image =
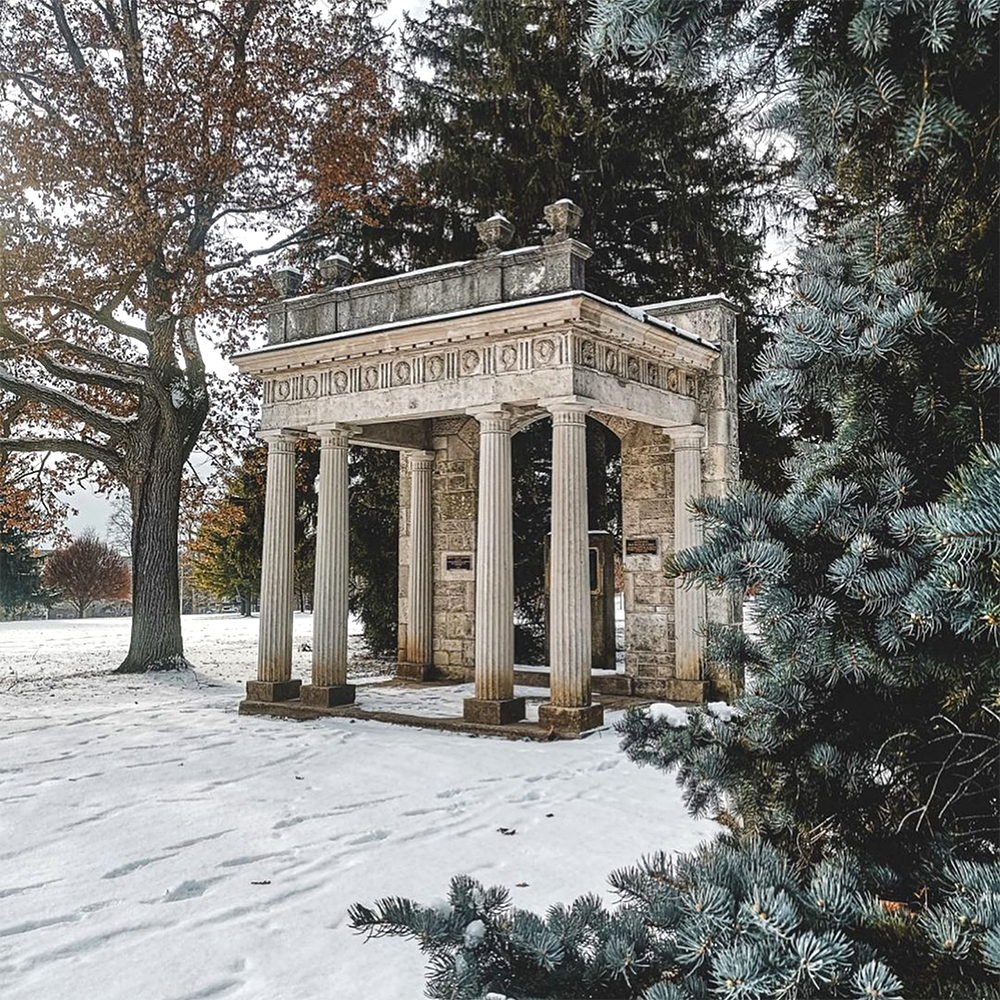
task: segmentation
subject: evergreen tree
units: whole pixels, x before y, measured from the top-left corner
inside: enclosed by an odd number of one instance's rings
[[[740,370],[749,373],[763,339],[764,297],[771,284],[758,266],[763,252],[764,225],[761,201],[775,196],[776,167],[767,158],[753,158],[739,130],[743,112],[732,89],[720,80],[680,89],[654,65],[595,66],[583,48],[591,0],[432,0],[419,16],[403,15],[400,102],[395,131],[400,155],[413,169],[402,197],[390,197],[372,212],[378,224],[345,236],[344,243],[368,277],[472,257],[478,248],[475,223],[500,210],[510,219],[522,244],[540,243],[545,231],[543,206],[568,196],[585,211],[579,238],[594,248],[587,286],[601,296],[635,305],[721,291],[745,313],[738,339]],[[743,431],[745,473],[764,483],[774,481],[780,449],[775,435],[751,415]]]
[[[363,622],[366,645],[372,656],[395,658],[398,646],[398,527],[399,455],[394,451],[354,446],[349,453],[349,524],[350,528],[349,555],[352,583],[349,595],[349,607]]]
[[[717,812],[731,833],[671,869],[658,858],[612,877],[623,904],[610,914],[588,897],[539,917],[511,910],[505,892],[455,880],[449,907],[431,910],[397,899],[353,910],[354,924],[371,932],[414,936],[430,956],[429,990],[432,996],[474,997],[490,989],[519,997],[626,996],[656,1000],[843,997],[1000,997],[1000,882],[998,828],[1000,668],[997,648],[1000,479],[996,398],[997,361],[997,5],[989,0],[780,0],[774,3],[595,0],[593,47],[649,57],[681,79],[698,79],[720,62],[750,67],[755,88],[781,82],[788,95],[771,120],[797,140],[799,177],[815,208],[793,300],[764,353],[746,402],[797,442],[782,496],[747,485],[728,499],[700,501],[706,542],[676,558],[674,571],[691,580],[732,589],[747,601],[752,630],[714,630],[708,652],[715,666],[748,669],[752,680],[732,711],[696,709],[679,726],[673,713],[631,712],[621,727],[629,755],[676,773],[692,810]]]
[[[32,535],[11,524],[0,528],[0,616],[13,618],[33,604],[43,602],[47,596],[41,583],[41,560],[36,551]]]
[[[953,602],[963,592],[961,566],[995,557],[997,540],[982,491],[928,508],[976,442],[996,440],[1000,427],[990,363],[997,333],[997,179],[995,9],[974,4],[869,2],[777,4],[766,10],[759,28],[795,70],[794,96],[771,119],[797,138],[802,186],[816,198],[813,244],[803,253],[794,301],[765,352],[746,399],[763,416],[799,433],[787,493],[777,497],[749,487],[730,499],[700,503],[708,530],[705,545],[678,556],[676,570],[691,579],[728,587],[749,601],[753,637],[715,632],[709,652],[717,667],[732,664],[755,677],[738,722],[723,729],[704,711],[681,731],[632,715],[624,727],[631,756],[676,769],[692,809],[724,809],[728,823],[775,838],[807,863],[845,842],[877,859],[897,862],[917,889],[934,852],[959,842],[971,851],[997,850],[996,714],[1000,685],[995,626],[956,627]],[[977,525],[987,533],[951,567],[947,589],[940,586],[940,549],[928,535],[934,520],[950,514]],[[981,469],[958,475],[956,490],[984,481]],[[973,745],[978,772],[959,766]],[[682,58],[668,45],[664,59]]]

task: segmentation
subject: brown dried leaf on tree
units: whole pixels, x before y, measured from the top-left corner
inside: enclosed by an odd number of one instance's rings
[[[46,561],[43,573],[43,582],[75,607],[80,618],[84,617],[88,608],[97,600],[126,600],[131,594],[131,575],[124,559],[91,532],[83,534],[66,547],[56,550]]]
[[[255,397],[235,382],[213,379],[206,363],[208,345],[225,354],[248,346],[254,312],[265,292],[260,265],[275,253],[291,254],[324,239],[345,214],[366,212],[393,171],[383,142],[390,111],[387,58],[368,0],[198,0],[133,3],[6,0],[0,24],[0,202],[0,411],[9,415],[0,431],[0,460],[53,489],[81,479],[127,489],[132,509],[133,613],[131,646],[122,671],[184,666],[178,600],[177,529],[183,471],[196,445],[216,452],[250,426]]]

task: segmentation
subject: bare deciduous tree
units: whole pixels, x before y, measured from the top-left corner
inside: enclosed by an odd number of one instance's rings
[[[125,600],[131,595],[131,576],[125,560],[116,552],[97,538],[93,532],[85,532],[65,548],[57,550],[47,559],[43,573],[44,583],[74,605],[80,618],[84,617],[88,606],[99,600]]]

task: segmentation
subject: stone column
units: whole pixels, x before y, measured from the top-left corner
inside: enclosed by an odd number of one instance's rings
[[[550,641],[549,646],[551,701],[539,707],[539,724],[561,732],[574,734],[603,725],[603,706],[591,704],[591,613],[586,455],[586,404],[577,402],[556,402],[548,405],[553,424],[550,588]]]
[[[312,683],[301,688],[302,703],[318,707],[330,707],[354,702],[355,687],[347,683],[347,639],[349,568],[348,557],[349,526],[348,519],[348,459],[349,435],[346,428],[333,426],[316,429],[321,445],[320,460],[313,609]]]
[[[696,545],[702,541],[701,527],[688,505],[692,499],[702,494],[701,450],[704,439],[704,428],[696,424],[687,427],[666,429],[673,443],[674,465],[674,551],[681,551]],[[675,674],[678,679],[701,681],[705,639],[699,633],[707,616],[705,587],[685,585],[681,579],[674,579]]]
[[[433,564],[432,541],[432,482],[435,453],[431,450],[409,453],[410,489],[410,552],[407,587],[407,614],[405,660],[397,666],[398,676],[423,681],[429,674],[433,665]]]
[[[295,447],[300,433],[284,431],[267,431],[259,435],[268,445],[262,562],[257,680],[247,681],[247,696],[249,701],[283,701],[298,697],[301,681],[291,679],[292,633],[294,599],[294,537]]]
[[[510,416],[500,405],[471,411],[480,424],[476,568],[475,633],[475,697],[464,701],[464,717],[467,721],[497,725],[524,719],[524,698],[514,698],[513,547]]]

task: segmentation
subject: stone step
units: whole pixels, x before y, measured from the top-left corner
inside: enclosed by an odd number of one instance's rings
[[[602,671],[592,673],[591,681],[592,689],[596,693],[630,696],[634,694],[634,680],[628,675]],[[550,687],[550,671],[543,668],[524,669],[515,667],[514,680],[515,686],[519,685],[546,688]]]

